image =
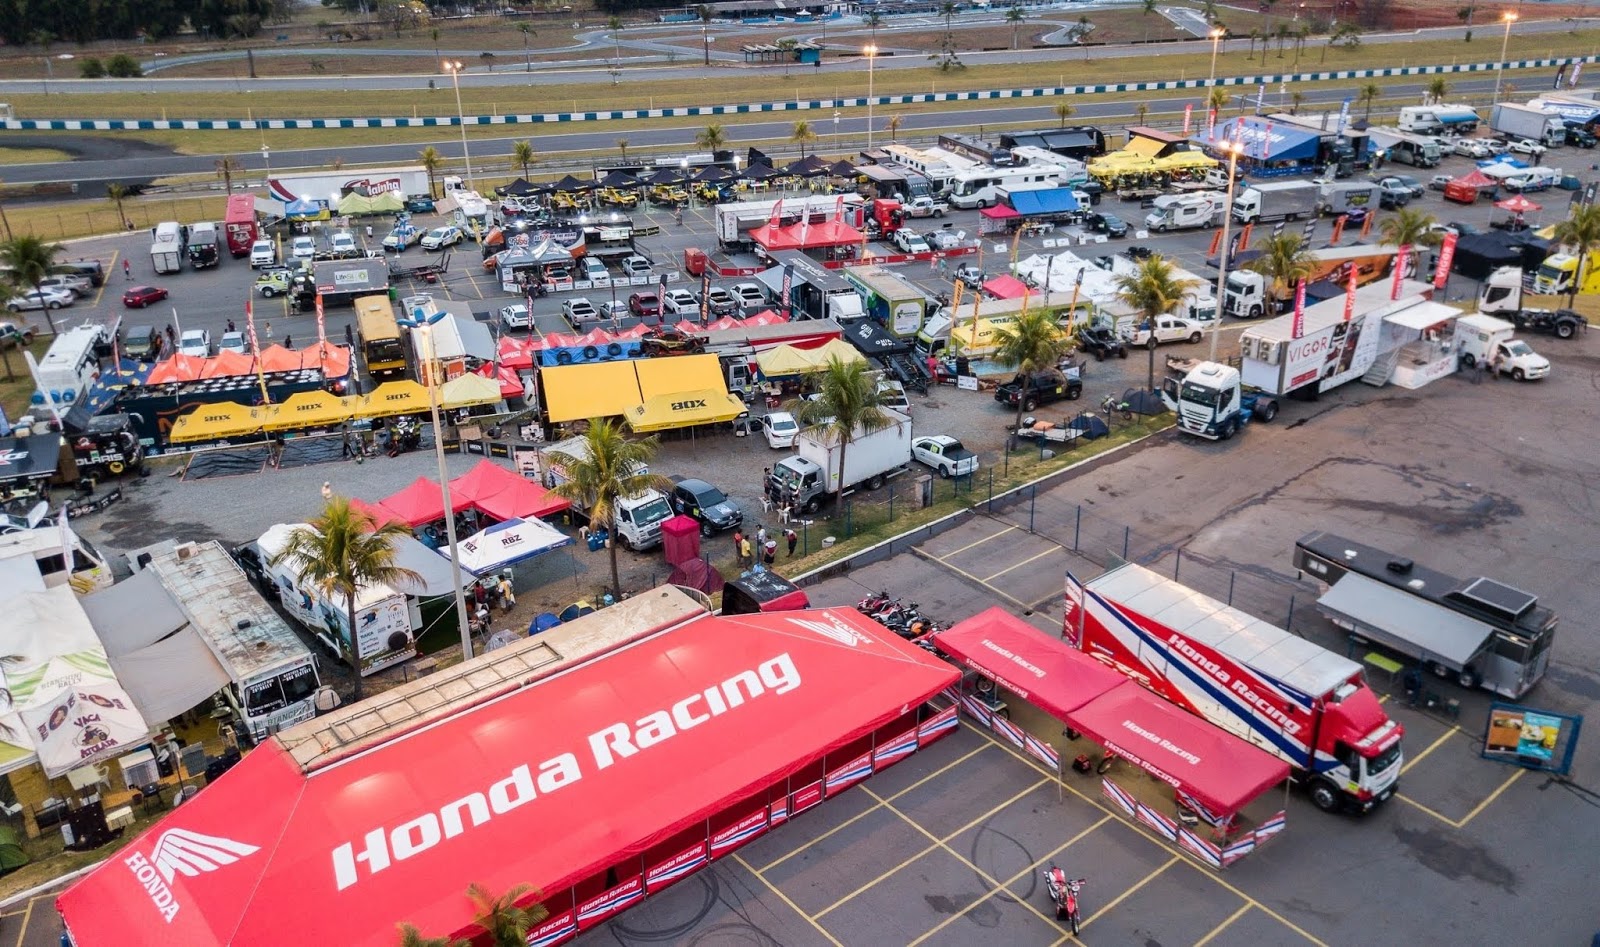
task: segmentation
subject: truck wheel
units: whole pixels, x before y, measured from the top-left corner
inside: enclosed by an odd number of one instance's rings
[[[803,511],[808,514],[815,514],[818,510],[819,506],[819,502],[815,497],[806,501],[802,507]]]
[[[1147,338],[1146,345],[1147,349],[1153,350],[1156,349],[1159,343],[1155,335],[1153,333]]]
[[[1340,800],[1338,790],[1328,781],[1321,779],[1316,779],[1311,785],[1308,790],[1309,797],[1316,807],[1325,812],[1336,812],[1340,806]]]
[[[948,479],[951,477],[952,473],[951,469],[947,466],[941,466],[939,469],[939,474],[941,478]]]
[[[1232,438],[1236,429],[1234,420],[1230,419],[1224,423],[1218,433],[1218,439],[1222,441],[1226,441]]]
[[[933,217],[937,219],[943,217],[944,213],[942,210],[935,209],[933,212]]]
[[[709,538],[713,535],[714,531],[709,523],[701,523],[700,530],[702,537]]]
[[[1275,401],[1267,401],[1255,414],[1263,423],[1272,421],[1277,415],[1278,411],[1278,407]]]
[[[264,298],[274,298],[278,293],[270,287],[263,287],[260,292]]]
[[[622,548],[631,552],[635,550],[635,547],[632,541],[624,534],[618,534],[617,541]]]
[[[882,487],[885,481],[885,477],[881,474],[874,476],[868,480],[867,484],[868,490],[876,490]]]
[[[1197,331],[1190,335],[1188,340],[1190,344],[1195,344],[1200,342],[1202,338],[1201,332]]]
[[[1067,393],[1067,400],[1076,400],[1080,398],[1082,393],[1082,388],[1069,386]]]
[[[1037,399],[1029,398],[1024,401],[1022,405],[1024,412],[1030,412],[1035,410],[1037,406]]]
[[[1474,689],[1480,684],[1481,680],[1477,672],[1469,666],[1462,669],[1457,677],[1457,681],[1460,686],[1465,689]]]
[[[1469,353],[1464,353],[1461,357],[1461,361],[1464,367],[1469,369],[1475,367],[1476,361],[1475,357]]]
[[[1261,306],[1252,306],[1249,311],[1248,318],[1253,319],[1259,319],[1263,314],[1263,310]]]
[[[1565,339],[1571,339],[1575,333],[1575,325],[1569,322],[1559,322],[1555,328],[1555,334],[1558,338]]]

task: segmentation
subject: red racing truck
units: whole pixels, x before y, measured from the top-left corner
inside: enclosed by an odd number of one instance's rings
[[[1281,758],[1293,766],[1315,805],[1327,812],[1350,808],[1365,812],[1395,793],[1402,764],[1402,725],[1390,719],[1364,679],[1359,664],[1130,562],[1084,584],[1067,573],[1063,632],[1066,641],[1130,677],[1168,701]]]

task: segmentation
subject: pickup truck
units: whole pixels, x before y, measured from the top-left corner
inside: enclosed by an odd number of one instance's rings
[[[950,207],[945,201],[924,195],[915,198],[901,206],[909,217],[918,218],[932,217],[941,218],[949,211]]]
[[[415,214],[422,213],[434,213],[436,209],[435,201],[431,195],[408,195],[405,200],[404,208],[407,212]]]
[[[938,472],[941,477],[965,476],[976,472],[980,463],[977,455],[964,447],[960,441],[948,435],[934,435],[916,437],[911,444],[914,459]]]
[[[19,328],[16,324],[8,322],[0,322],[0,350],[14,346],[25,347],[32,343],[35,333],[32,327],[23,327]]]
[[[1148,326],[1148,322],[1135,328],[1129,341],[1132,345],[1153,348],[1160,344],[1179,342],[1197,343],[1202,339],[1203,327],[1199,322],[1185,318],[1167,315],[1157,316],[1153,332]]]
[[[1059,370],[1051,369],[1025,375],[1019,372],[1011,381],[997,387],[994,398],[999,404],[1015,407],[1020,403],[1024,411],[1032,411],[1039,405],[1064,400],[1075,400],[1081,397],[1083,387],[1081,379],[1069,377]]]

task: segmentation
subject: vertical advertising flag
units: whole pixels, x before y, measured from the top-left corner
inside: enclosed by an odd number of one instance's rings
[[[1459,235],[1455,233],[1447,233],[1441,243],[1433,284],[1436,290],[1443,290],[1448,280]]]
[[[315,308],[317,337],[319,345],[325,342],[325,331],[324,308],[322,295],[319,291],[315,297]]]
[[[1258,95],[1255,107],[1255,114],[1260,115],[1264,103],[1265,93],[1265,84],[1260,82],[1258,89]]]
[[[1185,105],[1183,133],[1187,137],[1191,131],[1191,127],[1193,107],[1193,103],[1189,103]]]
[[[1304,334],[1304,322],[1306,291],[1306,280],[1302,277],[1297,283],[1294,300],[1294,312],[1292,332],[1292,339],[1301,338]]]
[[[259,354],[260,350],[253,319],[253,308],[251,300],[247,298],[245,305],[246,328],[251,351]],[[270,403],[267,387],[260,358],[254,359],[262,405]]]
[[[709,322],[710,269],[708,267],[702,271],[699,313],[700,324],[704,326]]]
[[[1357,268],[1353,265],[1348,268],[1344,314],[1342,319],[1347,323],[1353,319],[1357,287],[1358,275]]]
[[[1553,80],[1552,89],[1559,90],[1562,86],[1565,79],[1569,64],[1564,61],[1558,68]]]
[[[1366,215],[1360,231],[1360,238],[1364,240],[1370,236],[1370,232],[1377,216],[1376,214],[1369,211]]]
[[[1216,127],[1217,109],[1213,108],[1208,110],[1207,125],[1207,139],[1214,141],[1216,136],[1215,133]]]
[[[1578,84],[1580,74],[1583,67],[1583,61],[1580,60],[1574,63],[1573,68],[1570,74],[1569,85],[1570,88],[1576,88]]]
[[[792,300],[793,264],[785,264],[782,275],[780,302],[786,316],[792,315]]]
[[[1340,111],[1336,132],[1336,136],[1343,136],[1347,126],[1352,99],[1347,97],[1343,100]]]
[[[1397,251],[1394,263],[1394,270],[1391,287],[1391,300],[1398,300],[1412,248],[1410,244],[1401,246]]]
[[[1222,237],[1222,229],[1220,228],[1215,231],[1207,253],[1208,257],[1216,255],[1220,249]]]

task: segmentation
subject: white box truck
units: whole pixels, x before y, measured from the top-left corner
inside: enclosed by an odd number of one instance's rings
[[[1500,103],[1494,106],[1491,118],[1491,127],[1496,133],[1509,138],[1528,138],[1547,146],[1556,146],[1565,141],[1565,124],[1561,115],[1555,111],[1512,103]]]
[[[844,444],[833,434],[820,427],[808,428],[796,436],[794,454],[775,465],[769,477],[769,489],[805,512],[815,512],[824,500],[860,485],[875,490],[890,477],[905,471],[912,459],[912,427],[910,418],[893,411],[885,410],[889,423],[880,429],[869,432],[858,428],[851,440]]]
[[[616,539],[624,548],[638,551],[652,548],[662,542],[660,524],[673,515],[666,496],[658,490],[648,489],[642,492],[618,501],[614,514]],[[546,445],[540,451],[546,475],[546,485],[553,488],[570,480],[565,468],[568,463],[586,461],[589,457],[587,438],[579,436]],[[590,503],[585,499],[573,500],[573,510],[586,519],[589,515]],[[648,466],[641,466],[630,473],[638,477],[649,473]]]
[[[1373,182],[1335,182],[1321,186],[1319,208],[1322,215],[1333,216],[1344,215],[1356,210],[1377,211],[1380,197],[1378,186]]]
[[[275,524],[257,540],[266,572],[278,591],[283,609],[342,660],[347,648],[354,657],[359,672],[363,677],[407,660],[417,655],[412,614],[405,594],[385,584],[373,584],[359,588],[355,605],[355,634],[352,648],[347,604],[342,596],[331,594],[302,577],[301,571],[289,560],[272,562],[289,544],[293,530],[312,528],[305,524]]]
[[[1441,151],[1438,143],[1435,139],[1389,127],[1373,127],[1368,129],[1369,138],[1373,147],[1382,151],[1388,160],[1421,168],[1437,167],[1441,160]]]
[[[1242,224],[1265,220],[1295,220],[1316,215],[1320,197],[1318,185],[1309,181],[1279,181],[1254,184],[1245,188],[1234,198],[1233,211],[1235,220]]]
[[[181,261],[185,251],[184,241],[185,229],[176,222],[163,222],[154,227],[151,251],[152,264],[156,274],[167,274],[176,273],[181,270]]]
[[[1486,360],[1493,371],[1513,377],[1517,381],[1539,380],[1549,376],[1551,363],[1521,340],[1513,338],[1515,326],[1512,322],[1480,313],[1463,316],[1456,320],[1455,335],[1462,364],[1469,369]]]

